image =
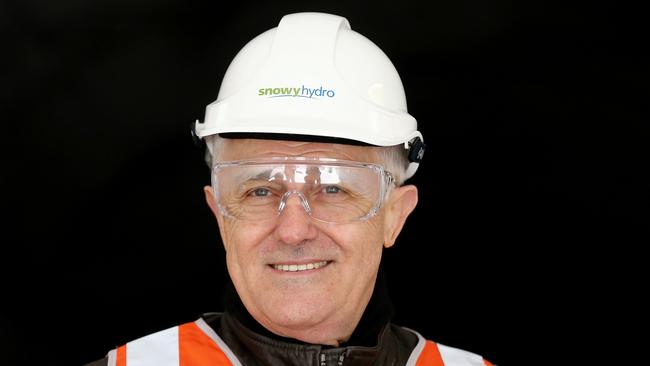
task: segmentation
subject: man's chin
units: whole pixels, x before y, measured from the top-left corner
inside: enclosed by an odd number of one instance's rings
[[[269,319],[271,323],[279,328],[297,330],[301,330],[313,328],[326,321],[327,317],[325,314],[320,314],[319,311],[313,311],[297,310],[293,313],[289,307],[289,309],[285,309],[280,313],[276,313],[273,317]]]
[[[312,319],[306,320],[300,320],[294,319],[292,322],[276,323],[271,325],[269,330],[275,334],[287,338],[295,339],[303,342],[315,344],[323,344],[335,346],[339,346],[337,340],[338,330],[327,326],[325,326],[326,322],[316,321]]]
[[[334,311],[327,311],[323,307],[317,308],[288,307],[277,311],[267,318],[262,324],[271,331],[282,336],[289,336],[285,333],[298,334],[320,328],[324,325],[329,323]],[[295,336],[290,337],[295,339]]]

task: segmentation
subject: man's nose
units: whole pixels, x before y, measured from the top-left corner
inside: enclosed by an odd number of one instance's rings
[[[302,198],[299,194],[288,194],[284,201],[285,203],[280,212],[275,230],[275,235],[278,240],[286,244],[295,245],[299,244],[306,240],[315,239],[318,233],[312,219],[303,205]]]

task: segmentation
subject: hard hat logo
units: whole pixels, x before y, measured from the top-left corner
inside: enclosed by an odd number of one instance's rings
[[[310,98],[328,96],[326,97],[332,98],[336,95],[335,91],[331,89],[324,89],[322,85],[318,88],[309,88],[304,85],[300,87],[273,87],[260,88],[258,91],[258,96],[266,96],[270,98],[281,97],[301,97]]]

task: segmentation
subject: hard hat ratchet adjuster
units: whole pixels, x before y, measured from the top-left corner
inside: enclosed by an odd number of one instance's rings
[[[423,142],[420,137],[416,137],[409,142],[407,142],[405,147],[408,148],[408,156],[409,162],[420,163],[423,159],[424,154],[426,146]]]

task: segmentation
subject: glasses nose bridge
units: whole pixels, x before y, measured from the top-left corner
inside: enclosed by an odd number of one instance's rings
[[[277,211],[279,215],[284,209],[288,200],[292,194],[296,194],[300,201],[301,205],[308,215],[311,216],[311,208],[307,199],[301,191],[295,190],[289,190],[282,195]]]

